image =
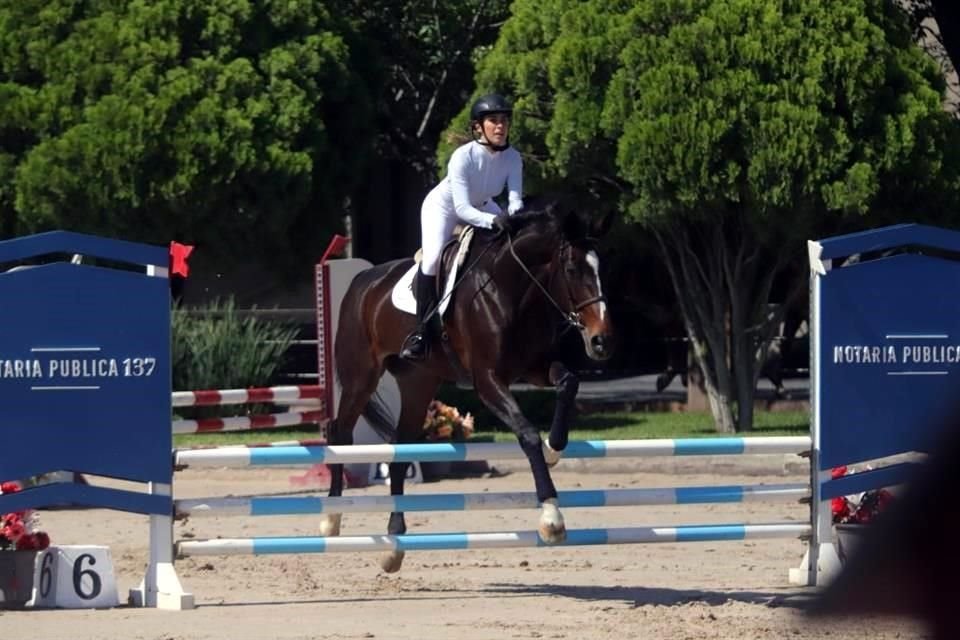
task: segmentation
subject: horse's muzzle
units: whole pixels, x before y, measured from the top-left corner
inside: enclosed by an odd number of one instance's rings
[[[605,360],[610,358],[612,354],[612,338],[608,335],[602,334],[598,334],[590,337],[590,344],[591,358],[598,360]]]

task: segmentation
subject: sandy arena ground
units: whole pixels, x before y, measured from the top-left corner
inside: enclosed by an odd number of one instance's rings
[[[95,611],[0,611],[0,638],[195,640],[216,638],[429,640],[558,638],[567,639],[853,639],[887,640],[927,637],[922,628],[907,621],[882,618],[814,622],[801,613],[814,591],[789,585],[788,569],[799,564],[804,546],[798,539],[734,542],[409,553],[399,574],[382,574],[375,554],[189,558],[176,563],[182,582],[195,596],[198,607],[194,611],[174,612],[125,608]],[[737,475],[730,466],[707,463],[682,468],[683,476],[665,472],[670,463],[595,461],[562,461],[553,476],[559,489],[804,482],[803,467],[774,460],[772,477],[757,466]],[[106,544],[111,547],[121,599],[141,578],[147,555],[147,519],[141,516],[93,510],[42,512],[42,526],[57,544]],[[680,524],[803,521],[808,510],[799,504],[748,504],[565,509],[567,528]],[[283,494],[298,490],[290,481],[303,470],[280,468],[247,470],[189,470],[176,476],[177,497]],[[315,517],[235,518],[207,517],[175,525],[176,538],[247,537],[269,535],[316,535]],[[533,530],[537,511],[475,511],[471,512],[408,514],[409,532]],[[505,476],[444,481],[412,486],[410,493],[532,490],[530,474],[517,465],[493,463]],[[343,534],[385,533],[387,514],[346,514]],[[357,490],[366,493],[384,493],[384,486]],[[589,463],[592,473],[576,472]]]

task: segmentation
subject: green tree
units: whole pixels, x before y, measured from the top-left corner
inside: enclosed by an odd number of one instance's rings
[[[517,97],[517,145],[531,150],[542,180],[605,198],[615,194],[626,217],[647,227],[656,237],[703,375],[718,430],[750,430],[756,380],[785,307],[769,305],[775,278],[789,272],[805,274],[804,240],[848,228],[911,218],[941,219],[956,209],[958,190],[957,125],[941,109],[943,82],[938,69],[913,42],[905,13],[895,5],[879,0],[738,0],[548,1],[518,0],[497,44],[479,67],[478,86],[496,84]],[[787,301],[802,294],[806,278],[796,277]]]
[[[477,49],[484,50],[495,41],[501,25],[508,15],[509,0],[407,0],[403,2],[392,0],[348,0],[343,7],[359,24],[381,80],[377,103],[383,126],[379,143],[381,152],[414,164],[422,171],[435,175],[436,168],[434,152],[439,135],[470,94],[474,72],[472,56]]]
[[[374,162],[368,164],[363,189],[357,191],[350,204],[357,224],[352,234],[366,256],[393,258],[401,251],[415,248],[419,242],[419,216],[421,200],[437,179],[436,147],[441,134],[451,118],[469,98],[474,76],[474,56],[495,41],[501,25],[508,15],[509,0],[344,0],[337,6],[356,24],[362,35],[366,68],[359,71],[379,88],[376,95],[377,125]]]
[[[161,243],[178,236],[226,257],[246,257],[257,251],[285,257],[316,253],[320,238],[340,222],[336,213],[355,184],[358,170],[367,159],[364,141],[371,135],[373,110],[367,85],[353,71],[358,53],[349,46],[358,39],[351,25],[338,15],[335,2],[272,2],[261,0],[0,0],[0,229],[7,235],[51,228],[66,228]]]

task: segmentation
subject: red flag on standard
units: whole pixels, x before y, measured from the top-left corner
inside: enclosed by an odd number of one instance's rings
[[[331,241],[320,260],[320,264],[325,263],[329,257],[340,255],[349,243],[351,238],[336,234]]]
[[[170,242],[170,265],[171,275],[179,275],[183,277],[187,277],[189,272],[189,267],[187,263],[187,259],[194,250],[194,246],[190,245],[186,245],[176,242]]]

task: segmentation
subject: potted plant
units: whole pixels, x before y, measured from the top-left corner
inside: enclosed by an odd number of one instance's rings
[[[832,518],[838,546],[838,553],[842,561],[846,560],[855,550],[868,524],[874,520],[889,504],[893,499],[893,495],[888,489],[877,489],[847,496],[839,496],[832,499],[831,504]],[[831,474],[834,479],[850,474],[848,467],[842,466],[833,469]]]
[[[45,532],[36,530],[38,523],[34,510],[25,510],[0,515],[0,608],[21,608],[31,597],[35,558],[36,553],[47,548],[51,541]],[[0,486],[0,494],[13,493],[21,490],[21,485],[15,482],[2,482]]]
[[[457,408],[446,404],[438,400],[432,400],[428,408],[423,426],[423,440],[430,442],[465,442],[474,434],[474,419],[471,414],[461,415]],[[425,480],[438,479],[445,476],[458,475],[455,465],[459,467],[461,472],[470,473],[483,473],[489,469],[485,461],[475,461],[455,462],[448,461],[444,462],[421,462],[421,469]]]

